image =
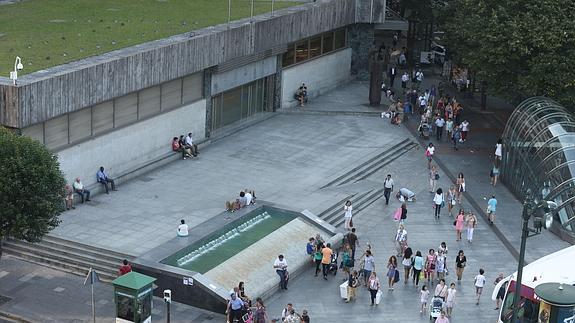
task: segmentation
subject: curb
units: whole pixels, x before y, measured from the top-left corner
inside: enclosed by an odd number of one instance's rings
[[[35,323],[32,321],[30,321],[20,316],[16,315],[3,311],[0,310],[0,318],[6,319],[12,322],[23,323]]]

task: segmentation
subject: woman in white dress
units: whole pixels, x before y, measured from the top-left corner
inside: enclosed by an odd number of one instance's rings
[[[345,203],[344,207],[345,229],[350,230],[351,230],[352,226],[352,219],[353,213],[352,215],[353,208],[350,200],[349,200]]]

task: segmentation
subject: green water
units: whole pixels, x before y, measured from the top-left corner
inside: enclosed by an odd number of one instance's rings
[[[201,273],[207,272],[240,252],[297,217],[294,213],[266,207],[261,207],[251,212],[246,216],[231,223],[218,230],[214,233],[187,247],[182,249],[163,260],[162,263]],[[267,217],[249,228],[245,229],[247,222],[259,216],[265,216]],[[186,258],[186,256],[190,257],[194,251],[199,252],[201,247],[207,248],[201,254],[194,259]],[[210,249],[205,247],[211,242],[218,245]],[[236,232],[238,227],[242,227],[246,230],[242,232]],[[218,243],[217,239],[226,239]],[[227,234],[227,238],[223,237]]]

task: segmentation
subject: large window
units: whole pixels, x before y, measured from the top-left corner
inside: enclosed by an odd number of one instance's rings
[[[311,59],[330,52],[336,49],[344,48],[346,45],[346,29],[342,28],[334,31],[328,32],[305,39],[288,45],[287,50],[283,55],[282,60],[282,66],[285,67]]]
[[[265,111],[272,111],[272,98],[274,90],[274,76],[270,76],[235,88],[216,95],[212,99],[212,122],[211,129],[215,130],[238,121],[246,119],[259,113]]]
[[[201,72],[135,92],[83,109],[51,119],[45,122],[33,125],[22,129],[22,134],[33,138],[45,144],[48,148],[56,150],[107,132],[115,128],[122,127],[159,114],[203,98],[203,74]]]

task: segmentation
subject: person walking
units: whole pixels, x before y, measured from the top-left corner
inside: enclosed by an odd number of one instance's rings
[[[402,264],[404,268],[404,284],[407,284],[409,279],[413,263],[413,253],[412,249],[410,247],[406,248],[404,253],[403,256]]]
[[[441,208],[444,204],[444,196],[443,192],[441,188],[438,188],[435,193],[434,199],[433,200],[435,208],[435,212],[434,215],[436,219],[439,219],[440,217]]]
[[[280,279],[279,284],[280,289],[285,290],[287,290],[287,268],[288,266],[287,261],[281,253],[275,261],[273,267],[278,275]]]
[[[463,250],[459,250],[458,255],[457,254],[455,261],[456,269],[456,273],[458,284],[462,280],[462,276],[466,266],[466,257]]]
[[[365,281],[365,285],[368,286],[368,281],[371,276],[372,272],[376,271],[375,270],[375,261],[373,256],[371,250],[366,250],[364,258],[363,271],[363,273]]]
[[[425,284],[424,284],[420,292],[420,300],[421,306],[420,313],[423,313],[424,310],[426,310],[429,297],[430,293]]]
[[[256,308],[254,318],[254,323],[264,323],[268,322],[268,318],[264,304],[263,300],[262,299],[258,297],[256,300]]]
[[[452,185],[449,190],[447,196],[447,204],[448,208],[449,216],[453,216],[452,212],[453,208],[457,203],[457,193],[454,185]]]
[[[461,124],[461,137],[460,142],[466,142],[470,126],[469,122],[466,120],[464,120]]]
[[[345,230],[351,230],[352,226],[352,215],[353,209],[352,204],[350,200],[347,200],[344,206]]]
[[[397,256],[402,256],[407,246],[407,231],[404,226],[403,224],[400,224],[396,233],[396,237],[395,237],[397,252]]]
[[[497,201],[494,194],[492,197],[488,200],[487,204],[487,208],[488,218],[491,225],[495,224],[494,223],[496,210],[497,205]]]
[[[415,256],[413,259],[413,281],[416,287],[419,285],[420,275],[421,272],[424,266],[424,260],[422,256],[421,251],[417,250]]]
[[[428,145],[427,149],[426,147],[425,155],[428,161],[428,169],[431,169],[431,166],[435,150],[434,144],[430,142]]]
[[[384,192],[385,200],[386,200],[385,204],[388,205],[390,196],[394,186],[394,182],[391,175],[389,173],[384,181]]]
[[[434,297],[438,297],[442,299],[444,301],[446,300],[448,287],[446,284],[445,280],[442,278],[438,280],[440,281],[436,287],[435,286]]]
[[[485,284],[486,280],[485,276],[484,275],[484,269],[479,269],[479,274],[475,276],[474,280],[476,289],[476,293],[475,294],[477,298],[476,303],[476,305],[479,305],[479,303],[483,288]]]
[[[353,270],[349,275],[348,279],[347,298],[345,302],[347,303],[356,298],[356,289],[359,285],[359,283],[358,274],[356,270]]]
[[[321,268],[322,257],[323,259],[322,252],[323,244],[317,244],[315,249],[314,256],[314,261],[316,266],[315,271],[315,275],[313,276],[317,277],[319,272],[321,271],[320,266]]]
[[[445,278],[446,266],[446,256],[443,254],[438,252],[436,256],[436,265],[437,279],[440,280]]]
[[[460,209],[459,213],[458,213],[454,222],[456,234],[456,241],[461,241],[462,237],[462,231],[464,226],[465,220],[464,210],[462,209]]]
[[[367,280],[367,284],[370,295],[371,302],[370,306],[372,306],[376,305],[375,302],[377,294],[380,289],[380,282],[375,271],[372,271],[369,276]]]
[[[449,319],[446,316],[446,312],[443,310],[441,310],[440,314],[441,315],[437,317],[434,323],[450,323]]]
[[[495,159],[491,170],[490,173],[490,182],[492,186],[496,186],[498,179],[500,171],[499,169],[500,161],[499,159]]]
[[[456,152],[458,150],[457,145],[457,144],[461,138],[461,126],[457,124],[456,124],[453,129],[453,134],[451,138],[453,143],[453,147]]]
[[[462,193],[466,191],[466,185],[464,176],[462,172],[460,172],[456,180],[457,192],[457,200],[458,204],[461,204],[461,197]]]
[[[500,287],[497,293],[496,298],[496,306],[494,309],[494,310],[498,310],[500,307],[501,303],[503,300],[505,295],[506,283],[503,283]],[[497,285],[500,281],[504,279],[504,275],[503,273],[499,273],[499,274],[495,281],[494,280],[494,285]]]
[[[452,119],[451,118],[447,118],[447,120],[445,124],[446,131],[447,141],[451,140],[453,132],[454,124]]]
[[[436,184],[440,177],[438,171],[437,167],[436,165],[432,165],[429,171],[429,178],[430,193],[434,193],[435,191]]]
[[[244,302],[237,296],[235,292],[231,292],[226,311],[226,314],[228,318],[228,322],[235,322],[236,317],[238,321],[239,322],[243,322],[242,316],[241,312],[244,307]]]
[[[455,285],[455,283],[451,283],[449,288],[447,292],[446,303],[446,315],[447,317],[451,317],[454,305],[457,292]]]
[[[429,252],[425,260],[425,276],[429,285],[432,285],[434,280],[434,273],[436,269],[436,254],[434,249],[429,249]]]
[[[388,287],[389,291],[393,291],[394,289],[395,280],[397,268],[397,259],[395,255],[393,255],[389,258],[387,266],[388,270],[387,274],[388,280]]]
[[[445,124],[446,123],[441,114],[440,114],[438,118],[435,120],[436,132],[436,139],[439,141],[441,141]]]
[[[474,230],[477,225],[477,219],[473,212],[467,214],[466,218],[467,236],[467,241],[471,244],[473,240]]]
[[[409,76],[407,72],[407,71],[405,72],[404,73],[401,78],[401,83],[402,83],[401,85],[404,90],[404,92],[407,87],[407,83],[409,80]]]
[[[502,158],[502,153],[503,143],[502,139],[499,139],[496,144],[495,146],[495,150],[494,154],[495,156],[495,160],[499,160],[499,162]]]
[[[322,250],[322,259],[321,264],[322,262],[322,268],[323,276],[324,280],[327,280],[328,269],[332,259],[333,251],[331,248],[331,244],[327,242],[327,244]]]

